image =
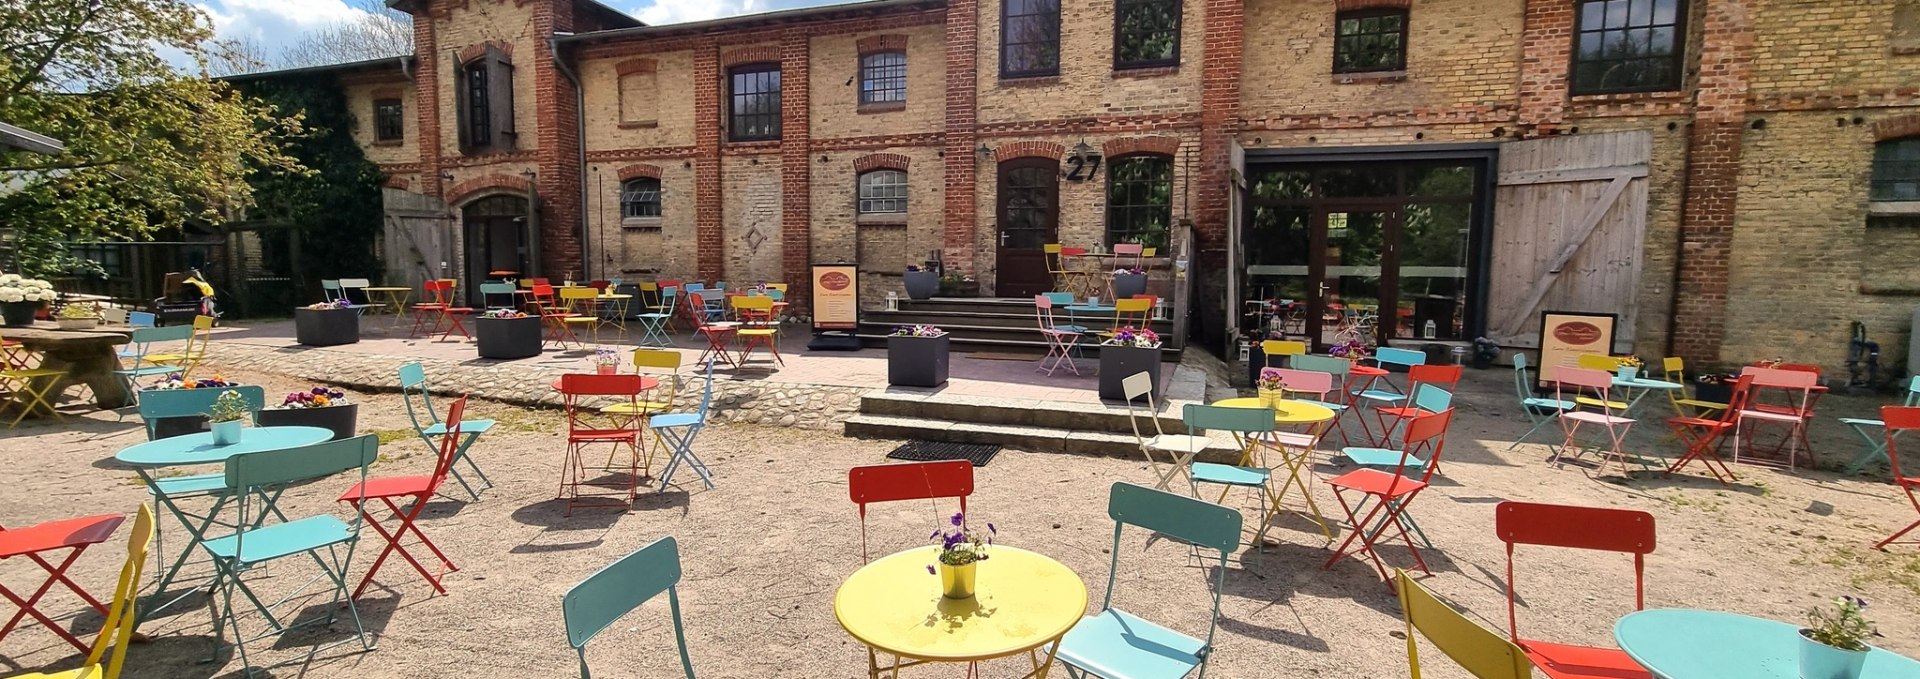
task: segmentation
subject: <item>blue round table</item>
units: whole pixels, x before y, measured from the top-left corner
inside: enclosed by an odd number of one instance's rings
[[[1617,622],[1613,631],[1618,644],[1633,660],[1661,679],[1799,679],[1797,626],[1751,616],[1692,609],[1657,609],[1631,613]],[[1875,647],[1868,655],[1860,679],[1920,679],[1920,662]]]
[[[234,455],[290,448],[323,442],[332,438],[332,432],[325,428],[301,426],[243,427],[240,442],[232,445],[220,446],[214,444],[211,431],[144,442],[121,450],[114,458],[121,463],[140,468],[222,463]]]

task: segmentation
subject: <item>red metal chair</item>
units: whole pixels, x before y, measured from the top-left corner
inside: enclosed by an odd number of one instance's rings
[[[396,552],[429,582],[438,593],[447,593],[440,580],[446,573],[459,571],[458,567],[419,529],[416,520],[447,476],[460,452],[461,424],[468,397],[464,395],[452,403],[443,422],[446,434],[440,438],[440,447],[433,470],[430,475],[375,478],[354,485],[338,498],[339,502],[351,503],[365,519],[366,523],[388,541],[352,595],[357,600],[372,581],[387,558]],[[407,551],[401,540],[410,531],[442,563],[441,574],[431,573],[415,556]],[[390,532],[368,509],[368,500],[379,499],[398,521],[398,528]],[[395,499],[411,499],[411,504],[404,509],[395,504]]]
[[[1442,388],[1450,394],[1457,391],[1457,385],[1463,374],[1463,367],[1456,365],[1416,365],[1409,368],[1407,395],[1419,394],[1420,385],[1429,384]],[[1384,446],[1391,444],[1394,432],[1406,421],[1424,412],[1412,399],[1405,399],[1400,406],[1382,406],[1374,409],[1375,418],[1381,429],[1378,444]]]
[[[450,289],[450,284],[441,280],[430,280],[423,282],[423,301],[411,305],[414,321],[408,337],[420,336],[424,330],[426,335],[430,335],[439,330],[439,325],[449,301],[443,291]]]
[[[1669,476],[1687,465],[1690,461],[1698,459],[1716,479],[1725,484],[1737,478],[1719,454],[1730,434],[1738,425],[1739,412],[1744,409],[1750,398],[1753,377],[1749,375],[1738,378],[1733,388],[1729,403],[1714,418],[1679,416],[1667,420],[1676,437],[1687,446],[1685,453],[1666,470],[1665,475]]]
[[[1375,550],[1376,542],[1390,530],[1396,532],[1411,552],[1419,569],[1430,574],[1409,534],[1411,523],[1402,518],[1414,498],[1427,487],[1444,448],[1444,440],[1454,409],[1437,413],[1417,415],[1407,425],[1399,462],[1390,472],[1371,468],[1357,469],[1327,480],[1348,517],[1351,531],[1322,568],[1330,568],[1343,557],[1355,553],[1364,553],[1385,581],[1391,582],[1390,573]],[[1347,492],[1359,493],[1363,502],[1349,503]],[[1370,506],[1364,519],[1357,517],[1358,510]],[[1419,479],[1409,478],[1408,471],[1418,472]]]
[[[867,507],[870,503],[957,497],[962,515],[967,512],[967,499],[974,490],[973,465],[967,460],[945,461],[856,467],[849,470],[849,497],[858,507],[861,525],[862,559],[868,561],[866,527]]]
[[[689,317],[696,334],[707,339],[708,346],[696,360],[695,364],[708,363],[716,359],[738,369],[739,365],[729,348],[733,339],[743,326],[740,322],[726,321],[709,321],[703,308],[703,303],[697,294],[688,297]]]
[[[599,375],[595,374],[566,374],[561,376],[560,385],[567,422],[567,447],[562,473],[560,497],[567,500],[566,514],[583,499],[579,489],[584,486],[606,486],[601,480],[586,478],[587,471],[626,472],[626,502],[600,506],[630,506],[637,496],[641,459],[639,437],[643,431],[632,418],[623,418],[610,425],[600,418],[600,404],[588,404],[602,397],[624,397],[626,406],[637,411],[641,394],[645,391],[645,378],[636,374]],[[586,448],[596,445],[612,445],[610,454],[617,454],[623,446],[630,452],[629,463],[626,467],[608,466],[589,468],[584,463]],[[587,497],[610,497],[605,494]]]
[[[1920,477],[1904,476],[1899,464],[1899,453],[1894,443],[1898,432],[1920,429],[1920,407],[1894,406],[1884,406],[1881,411],[1887,443],[1886,452],[1892,467],[1892,474],[1895,485],[1903,491],[1916,511],[1920,513],[1920,495],[1915,494],[1920,490]],[[1920,519],[1875,544],[1875,549],[1882,549],[1920,526]]]
[[[67,577],[66,572],[87,548],[107,540],[126,518],[116,513],[53,521],[10,530],[0,525],[0,560],[24,556],[48,573],[49,577],[28,596],[22,597],[0,583],[0,595],[20,608],[0,629],[0,639],[4,639],[25,617],[30,616],[83,653],[89,652],[91,647],[50,617],[38,610],[37,606],[56,582],[62,584],[102,615],[108,614],[108,608]],[[41,555],[60,550],[71,550],[57,566]]]
[[[564,349],[569,341],[584,346],[574,334],[567,319],[575,315],[561,305],[552,286],[545,284],[536,284],[531,287],[530,307],[542,320],[542,325],[547,329],[542,341],[555,343]]]
[[[1513,564],[1514,546],[1521,544],[1627,553],[1634,555],[1635,610],[1644,610],[1644,556],[1655,549],[1655,523],[1651,514],[1641,511],[1514,502],[1503,502],[1496,506],[1496,533],[1506,545],[1507,559],[1506,585],[1511,638],[1550,679],[1628,679],[1651,678],[1650,673],[1618,649],[1570,645],[1523,639],[1517,633],[1516,589]]]
[[[442,335],[442,341],[448,339],[453,332],[458,331],[465,338],[471,340],[472,336],[462,323],[462,319],[474,313],[475,309],[471,307],[456,305],[454,292],[455,288],[454,282],[450,280],[439,280],[439,286],[438,299],[441,304],[440,315],[448,324],[448,328]]]

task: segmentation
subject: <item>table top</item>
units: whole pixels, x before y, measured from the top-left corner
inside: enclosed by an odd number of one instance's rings
[[[1622,379],[1616,376],[1612,381],[1613,385],[1622,387],[1648,389],[1669,390],[1683,389],[1685,385],[1674,382],[1644,377],[1637,377],[1633,379]]]
[[[1275,420],[1277,425],[1292,425],[1320,423],[1334,419],[1336,415],[1332,410],[1323,406],[1302,401],[1282,399],[1272,407],[1275,411]],[[1261,408],[1260,399],[1255,397],[1242,397],[1222,400],[1209,405],[1223,407],[1246,408]]]
[[[73,344],[80,345],[97,343],[112,344],[123,344],[130,341],[131,326],[121,326],[125,330],[117,330],[112,327],[98,328],[90,330],[61,330],[51,323],[37,323],[32,327],[10,327],[0,328],[0,337],[30,345],[58,345]]]
[[[148,467],[221,463],[233,455],[290,448],[323,442],[332,438],[332,432],[325,428],[300,426],[243,427],[240,442],[232,445],[220,446],[214,444],[211,431],[144,442],[123,449],[114,457],[121,463],[135,466]]]
[[[838,622],[851,636],[873,648],[910,658],[945,661],[971,661],[1001,657],[1033,649],[1066,633],[1086,613],[1087,591],[1081,578],[1066,566],[1046,556],[1013,547],[994,545],[989,559],[976,565],[976,597],[966,600],[949,600],[942,596],[939,577],[926,571],[936,560],[939,547],[932,545],[899,552],[873,561],[851,574],[835,594],[834,607]]]
[[[1064,306],[1068,311],[1079,312],[1091,312],[1095,313],[1102,312],[1111,312],[1116,311],[1116,307],[1104,305],[1078,304]]]
[[[644,391],[656,388],[659,384],[659,380],[651,377],[641,376],[641,389]],[[562,379],[557,378],[551,382],[551,389],[558,392],[561,388]],[[624,375],[630,373],[620,373]]]
[[[1656,609],[1630,613],[1617,622],[1613,632],[1620,647],[1636,662],[1663,679],[1799,679],[1797,625],[1743,615],[1694,609]],[[1869,653],[1860,679],[1920,679],[1920,662],[1877,648]]]

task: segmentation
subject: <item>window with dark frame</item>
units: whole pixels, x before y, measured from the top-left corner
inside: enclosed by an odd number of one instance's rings
[[[1182,12],[1182,0],[1117,0],[1115,7],[1115,22],[1114,69],[1124,69],[1178,66]]]
[[[1134,155],[1111,160],[1107,167],[1107,244],[1137,243],[1150,247],[1167,247],[1169,240],[1173,183],[1172,158],[1164,155]]]
[[[861,85],[859,104],[883,104],[904,103],[906,99],[906,86],[907,72],[905,51],[893,51],[870,54],[862,57],[860,61],[860,77]]]
[[[1059,74],[1060,54],[1060,0],[1004,0],[1001,40],[1001,78],[1052,76]]]
[[[905,171],[894,169],[877,169],[860,174],[858,178],[858,212],[863,215],[876,214],[891,214],[904,216],[907,210],[907,177]]]
[[[1590,94],[1674,90],[1680,87],[1684,40],[1684,0],[1578,0],[1570,89],[1573,94]]]
[[[374,102],[375,137],[376,141],[387,142],[397,142],[404,140],[404,111],[402,101],[398,99],[381,99]]]
[[[514,121],[513,70],[509,54],[499,47],[488,45],[480,56],[455,67],[458,88],[455,127],[463,153],[512,151],[518,144]]]
[[[622,185],[620,204],[623,219],[644,219],[661,217],[661,184],[659,179],[642,177],[627,181]]]
[[[1368,9],[1337,13],[1333,69],[1334,73],[1357,73],[1405,70],[1408,12],[1404,9]]]
[[[1876,202],[1920,202],[1920,137],[1883,141],[1876,144],[1871,172],[1869,200]]]
[[[750,141],[779,139],[781,132],[781,71],[777,64],[768,63],[736,67],[729,72],[729,140],[734,141]]]
[[[467,139],[469,147],[486,147],[491,145],[492,138],[491,125],[490,70],[485,60],[479,60],[465,66],[466,91],[467,95],[466,110]]]

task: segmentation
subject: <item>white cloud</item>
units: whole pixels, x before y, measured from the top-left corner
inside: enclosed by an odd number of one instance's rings
[[[333,24],[353,20],[367,13],[348,5],[342,0],[211,0],[198,5],[213,18],[217,35],[221,38],[255,41],[271,50],[296,42],[306,33]]]
[[[764,0],[655,0],[649,4],[636,3],[626,6],[627,11],[646,24],[655,25],[700,21],[764,11],[768,9]]]

